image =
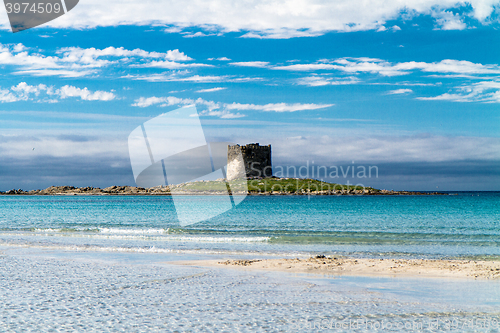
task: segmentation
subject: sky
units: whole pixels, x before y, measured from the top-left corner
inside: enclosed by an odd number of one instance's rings
[[[272,144],[274,170],[305,167],[305,175],[330,181],[398,190],[500,190],[500,5],[499,1],[477,0],[466,2],[426,0],[413,1],[231,0],[199,1],[111,1],[83,0],[68,13],[39,27],[12,34],[6,11],[0,13],[0,191],[18,188],[28,190],[57,185],[88,186],[135,185],[128,149],[128,135],[144,122],[180,107],[196,105],[207,141]],[[356,172],[371,165],[378,171],[369,177]],[[320,165],[330,171],[318,177],[313,171]]]

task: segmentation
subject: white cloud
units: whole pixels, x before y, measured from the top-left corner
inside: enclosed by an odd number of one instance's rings
[[[181,73],[176,72],[172,73],[164,73],[144,75],[127,75],[122,78],[128,78],[134,80],[141,80],[151,82],[189,82],[208,83],[228,81],[230,77],[228,76],[208,76],[192,75],[188,76],[185,72]]]
[[[227,89],[228,88],[222,87],[214,87],[216,88],[204,89],[198,90],[195,92],[201,93],[212,92],[219,91]]]
[[[441,82],[433,83],[410,82],[408,82],[410,81],[403,81],[399,82],[373,82],[368,84],[375,85],[381,85],[408,86],[441,86],[442,84]]]
[[[268,29],[261,31],[255,31],[249,32],[240,37],[245,38],[271,39],[285,39],[301,37],[313,37],[323,35],[326,31],[316,31],[309,29],[304,30],[299,28],[299,30],[295,29],[281,27],[277,27],[273,29]]]
[[[4,103],[9,102],[26,101],[30,100],[35,102],[50,103],[55,103],[59,102],[56,98],[64,99],[70,97],[79,97],[83,100],[93,101],[97,100],[104,101],[108,101],[112,100],[116,97],[113,92],[99,91],[91,92],[86,87],[82,89],[77,87],[66,85],[57,90],[52,86],[47,86],[43,84],[35,85],[30,85],[25,82],[20,82],[20,83],[10,88],[10,90],[0,89],[0,102]]]
[[[411,61],[394,64],[384,60],[371,58],[361,57],[363,58],[341,58],[326,62],[309,64],[298,64],[270,67],[276,70],[301,71],[316,71],[320,70],[329,71],[337,71],[354,74],[359,73],[366,73],[379,74],[383,76],[398,76],[410,74],[413,71],[418,70],[423,72],[446,73],[471,74],[500,74],[500,66],[491,64],[486,65],[465,61],[446,59],[439,62],[428,63]]]
[[[408,74],[400,70],[395,69],[390,63],[386,61],[381,59],[367,58],[361,57],[363,58],[344,58],[335,60],[335,63],[337,63],[341,66],[340,69],[341,70],[348,73],[359,73],[357,72],[377,73],[384,76],[394,76]]]
[[[152,61],[144,64],[140,64],[132,65],[132,67],[156,68],[173,69],[189,68],[196,67],[213,67],[213,65],[198,63],[182,63],[171,61],[166,60],[164,61]]]
[[[0,44],[0,65],[9,65],[17,67],[13,74],[20,74],[38,76],[80,77],[97,73],[100,68],[106,67],[111,65],[134,66],[172,68],[210,66],[210,65],[187,63],[189,64],[179,63],[179,61],[189,61],[193,59],[176,49],[165,52],[150,52],[139,49],[129,50],[122,48],[109,47],[102,49],[89,48],[85,49],[75,47],[63,48],[56,51],[55,56],[50,56],[34,52],[20,44],[12,45]],[[156,59],[145,63],[144,60]]]
[[[147,98],[141,97],[135,100],[135,103],[131,106],[143,107],[141,108],[148,107],[154,105],[161,104],[158,106],[163,107],[177,105],[191,105],[195,104],[202,105],[208,108],[209,111],[220,108],[221,104],[199,98],[195,100],[187,98],[178,98],[173,96],[163,97],[157,97],[153,96]]]
[[[463,61],[450,59],[446,59],[439,62],[427,63],[410,61],[412,62],[399,63],[393,66],[395,70],[411,70],[418,69],[424,72],[449,73],[468,74],[500,74],[500,66],[496,65],[486,65],[475,63],[468,61]]]
[[[147,98],[143,97],[137,98],[132,106],[142,107],[142,108],[154,105],[158,105],[162,107],[177,105],[191,105],[193,104],[200,105],[208,109],[199,113],[200,115],[215,116],[222,118],[238,118],[246,116],[239,113],[232,113],[231,111],[236,110],[240,111],[247,110],[252,110],[270,112],[292,112],[308,110],[313,110],[325,108],[333,106],[335,104],[315,104],[311,103],[307,104],[297,103],[271,103],[263,105],[250,104],[230,103],[232,104],[209,101],[199,98],[195,100],[179,98],[173,96],[163,97],[152,96]]]
[[[22,73],[26,70],[50,70],[55,71],[63,69],[63,67],[60,63],[60,58],[56,57],[46,56],[35,53],[30,54],[30,53],[22,44],[10,45],[0,44],[0,65],[10,65],[23,68]],[[66,74],[73,72],[77,75],[77,71],[73,70],[66,70]]]
[[[33,69],[29,70],[22,70],[13,72],[13,74],[20,75],[30,75],[38,77],[47,76],[58,76],[64,78],[74,78],[86,76],[96,73],[96,70],[75,70],[53,69]]]
[[[208,110],[201,111],[198,115],[215,116],[227,119],[244,117],[244,115],[237,113],[232,113],[227,110],[217,110],[224,106],[224,104],[218,103],[211,101],[204,100],[200,98],[196,100],[191,99],[187,98],[178,98],[173,96],[163,97],[156,97],[154,96],[146,98],[142,97],[136,100],[132,106],[143,107],[141,108],[148,107],[154,105],[159,105],[160,107],[164,107],[176,105],[192,105],[194,104],[204,106]]]
[[[321,63],[317,63],[315,64],[298,64],[282,66],[278,66],[272,67],[272,69],[279,70],[301,71],[327,70],[340,70],[341,66],[329,64]]]
[[[264,79],[257,77],[237,77],[228,75],[216,76],[210,75],[206,76],[198,75],[191,75],[191,72],[184,70],[185,71],[169,72],[162,73],[143,75],[130,75],[130,74],[121,77],[126,78],[134,80],[141,80],[151,82],[188,82],[205,83],[228,82],[242,82],[261,81]]]
[[[252,61],[248,62],[234,62],[230,63],[231,65],[243,67],[249,67],[266,68],[269,64],[269,62],[259,61]]]
[[[454,14],[450,11],[441,11],[437,12],[433,12],[432,15],[436,20],[436,29],[441,30],[463,30],[467,28],[467,25],[463,22],[463,18],[458,14]]]
[[[467,85],[455,88],[459,91],[456,93],[445,93],[441,95],[432,97],[419,97],[416,99],[423,100],[445,100],[457,102],[477,102],[496,103],[500,103],[500,81],[483,81],[471,85]]]
[[[65,85],[58,90],[58,93],[61,99],[64,99],[70,97],[79,97],[83,100],[94,101],[94,100],[105,101],[109,101],[115,99],[116,95],[112,92],[100,91],[90,92],[86,87],[82,89],[73,86]]]
[[[171,33],[178,33],[183,31],[183,28],[181,27],[172,26],[172,27],[167,28],[163,30],[164,32]]]
[[[211,61],[213,60],[222,61],[229,61],[232,59],[225,57],[221,57],[217,58],[210,58],[206,59]]]
[[[215,110],[207,111],[205,111],[200,113],[200,115],[213,116],[215,116],[224,119],[233,119],[245,117],[245,115],[238,113],[232,113],[226,110],[219,111]]]
[[[29,49],[22,44],[23,43],[19,43],[12,46],[11,44],[12,47],[12,50],[17,53],[20,52],[28,50]]]
[[[102,49],[90,48],[84,49],[77,47],[70,47],[66,48],[61,48],[57,53],[63,54],[66,61],[85,63],[94,63],[98,57],[116,57],[123,58],[127,57],[150,58],[156,58],[174,61],[188,61],[194,60],[177,49],[173,50],[169,50],[166,52],[151,52],[140,49],[128,50],[123,47],[116,48],[114,47],[109,47]]]
[[[211,33],[207,34],[199,31],[195,33],[182,33],[184,34],[183,37],[186,38],[204,37],[211,36],[219,36],[222,34],[218,33]]]
[[[308,104],[294,103],[290,104],[286,103],[271,103],[263,105],[247,104],[233,103],[231,104],[225,104],[225,108],[229,110],[252,110],[280,112],[293,112],[307,110],[313,110],[325,108],[333,106],[335,104],[314,104],[312,103]]]
[[[21,100],[23,100],[18,96],[14,95],[11,91],[4,89],[0,89],[0,102],[2,103],[6,103],[15,102]]]
[[[145,97],[140,97],[139,99],[135,100],[135,103],[131,105],[133,106],[142,107],[142,108],[157,104],[166,104],[163,106],[176,105],[181,104],[188,105],[195,104],[195,101],[191,99],[186,99],[178,98],[173,96],[165,97],[158,97],[152,96],[154,97],[143,98]]]
[[[266,79],[259,77],[233,77],[235,78],[228,79],[227,82],[253,82],[262,81],[266,81]]]
[[[395,89],[397,90],[392,90],[387,93],[388,94],[404,94],[413,93],[413,90],[411,89]]]
[[[50,95],[54,94],[53,89],[52,87],[48,87],[44,84],[40,84],[37,86],[28,85],[26,82],[20,82],[17,86],[13,86],[12,85],[11,90],[17,93],[22,100],[28,100],[30,94],[34,94],[35,96],[39,96],[42,91],[44,91],[49,95]]]
[[[337,85],[344,85],[355,84],[361,81],[355,77],[333,78],[328,77],[324,76],[313,75],[311,76],[300,78],[296,80],[296,84],[309,86],[313,87],[314,86]]]
[[[389,21],[405,16],[431,15],[457,6],[457,0],[381,0],[367,1],[361,0],[343,1],[309,0],[288,1],[284,0],[261,0],[237,1],[214,0],[210,1],[192,0],[180,1],[164,0],[145,0],[141,1],[123,0],[110,0],[103,2],[99,0],[88,0],[79,3],[77,8],[67,14],[47,23],[43,27],[72,28],[93,28],[99,26],[138,25],[168,25],[167,32],[181,31],[187,27],[202,27],[211,34],[215,28],[220,32],[249,31],[244,37],[275,38],[285,38],[323,34],[328,31],[357,31],[378,29]],[[461,16],[469,15],[483,23],[487,22],[498,0],[471,0],[467,2],[472,10]],[[7,16],[3,15],[1,25],[8,28]],[[446,24],[437,23],[442,25],[445,29]]]
[[[328,63],[302,64],[298,64],[283,66],[279,66],[273,67],[273,69],[280,70],[303,71],[328,70],[335,70],[353,74],[363,72],[368,73],[379,74],[385,76],[389,76],[404,75],[409,73],[402,70],[394,68],[392,64],[382,59],[364,58],[340,58]]]
[[[399,26],[395,25],[389,28],[389,29],[393,31],[393,32],[398,31],[402,30],[401,29]],[[384,26],[380,26],[377,30],[378,32],[387,31],[388,29]]]

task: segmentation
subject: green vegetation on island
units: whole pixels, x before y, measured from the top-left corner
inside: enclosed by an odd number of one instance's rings
[[[330,183],[314,179],[286,178],[266,178],[262,179],[252,179],[247,181],[249,193],[275,193],[298,194],[307,194],[311,193],[318,194],[331,194],[327,192],[344,192],[359,193],[365,191],[365,193],[372,192],[377,192],[380,190],[369,187],[357,186],[348,184],[344,185],[335,183]]]
[[[211,181],[197,181],[167,186],[159,186],[147,188],[128,186],[111,186],[103,189],[92,187],[54,186],[41,190],[25,191],[21,189],[4,192],[0,192],[1,195],[169,195],[173,194],[188,195],[227,195],[228,193],[238,195],[417,195],[444,194],[436,192],[432,193],[424,192],[396,191],[381,190],[370,187],[365,187],[357,185],[330,183],[314,179],[268,177],[270,178],[263,178],[238,179],[229,181],[222,179]]]

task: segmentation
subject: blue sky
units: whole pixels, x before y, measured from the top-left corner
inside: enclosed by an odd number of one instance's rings
[[[395,2],[261,1],[240,2],[224,1],[198,2],[143,1],[139,3],[110,1],[103,4],[90,0],[79,4],[65,15],[42,26],[14,34],[10,30],[6,13],[0,17],[0,116],[1,190],[16,188],[33,189],[56,185],[93,186],[134,185],[127,145],[129,133],[148,119],[189,104],[196,104],[207,138],[214,141],[273,144],[273,165],[290,166],[314,165],[335,166],[361,165],[379,167],[379,177],[366,179],[324,179],[341,183],[348,181],[379,188],[421,190],[498,190],[500,183],[500,64],[499,1],[446,2],[427,1]]]

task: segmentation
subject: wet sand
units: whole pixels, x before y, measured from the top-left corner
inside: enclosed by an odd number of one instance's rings
[[[247,270],[280,271],[296,273],[307,273],[341,275],[384,276],[403,277],[460,278],[489,280],[500,279],[500,261],[447,260],[411,259],[370,259],[336,258],[318,256],[307,259],[290,259],[220,260],[204,260],[172,262],[172,264],[192,266],[211,267],[224,267],[234,269]]]

